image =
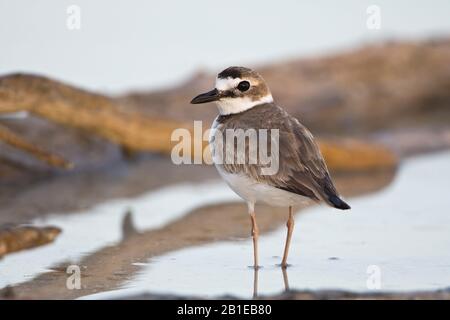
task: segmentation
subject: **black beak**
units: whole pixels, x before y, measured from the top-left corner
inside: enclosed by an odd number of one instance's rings
[[[218,90],[216,89],[214,89],[208,92],[204,93],[203,93],[199,95],[192,99],[190,103],[193,104],[199,104],[216,101],[220,99],[220,94]]]

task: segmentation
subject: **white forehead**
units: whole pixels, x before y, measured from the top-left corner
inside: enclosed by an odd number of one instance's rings
[[[229,77],[225,78],[219,78],[217,77],[216,79],[215,88],[221,91],[225,91],[231,89],[238,87],[236,86],[243,80],[240,78],[233,78]]]

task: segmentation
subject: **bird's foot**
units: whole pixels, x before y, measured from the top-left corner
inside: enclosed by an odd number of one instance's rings
[[[259,266],[252,265],[254,266],[248,266],[248,268],[256,270],[258,270],[262,268],[262,266],[257,265]]]
[[[291,264],[285,263],[280,263],[282,264],[278,264],[276,265],[282,268],[282,269],[286,269],[291,266]]]

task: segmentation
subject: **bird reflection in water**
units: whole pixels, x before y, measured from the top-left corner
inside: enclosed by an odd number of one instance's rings
[[[253,299],[257,299],[258,297],[258,287],[259,273],[259,269],[261,268],[253,268],[254,272],[253,291]],[[291,291],[290,290],[288,276],[287,268],[281,268],[282,272],[284,287],[285,292]]]

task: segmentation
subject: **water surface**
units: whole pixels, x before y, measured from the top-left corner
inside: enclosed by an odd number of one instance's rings
[[[380,289],[400,291],[436,289],[448,286],[450,282],[450,199],[449,195],[450,167],[450,152],[416,158],[407,161],[401,169],[397,178],[389,187],[373,195],[351,199],[352,210],[347,213],[338,213],[326,207],[312,207],[297,217],[290,256],[291,267],[286,272],[290,289],[340,289],[360,291],[377,290],[366,284],[375,267],[380,273]],[[231,241],[172,252],[150,260],[133,279],[124,284],[121,290],[93,295],[86,298],[111,298],[148,292],[204,296],[210,297],[227,294],[248,298],[254,294],[254,271],[248,267],[252,261],[252,245],[249,239],[244,241]],[[280,262],[285,236],[285,228],[283,227],[260,238],[260,257],[263,267],[258,274],[258,294],[269,294],[283,291],[286,285],[281,269],[275,265]]]
[[[228,294],[246,298],[253,296],[255,275],[248,266],[252,264],[252,244],[247,232],[249,224],[244,205],[233,204],[240,199],[221,181],[206,181],[199,183],[188,183],[169,186],[132,198],[108,201],[95,207],[66,215],[53,214],[32,222],[36,224],[56,225],[64,231],[52,244],[7,255],[0,262],[0,288],[10,285],[24,297],[75,298],[83,295],[87,298],[110,298],[145,293],[191,295],[211,297]],[[276,264],[280,263],[285,237],[285,228],[282,224],[286,216],[286,211],[259,207],[259,220],[263,231],[274,230],[260,236],[260,260],[263,267],[258,274],[258,295],[279,293],[287,286],[293,289],[319,289],[328,288],[367,291],[368,267],[375,266],[380,270],[380,288],[384,290],[407,290],[434,289],[448,286],[450,262],[450,226],[448,189],[450,156],[448,152],[415,158],[405,162],[393,183],[389,179],[373,190],[382,190],[368,195],[348,199],[353,209],[344,213],[321,205],[301,210],[297,216],[290,257],[291,266],[285,276]],[[70,291],[65,288],[66,267],[72,264],[81,265],[83,290]],[[359,180],[353,177],[349,180],[361,190],[368,185],[367,178]],[[132,233],[128,237],[126,211],[131,208],[132,212],[130,225]]]

